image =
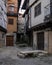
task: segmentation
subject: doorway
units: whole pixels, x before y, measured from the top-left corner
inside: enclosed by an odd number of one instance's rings
[[[44,50],[44,32],[39,32],[41,33],[37,33],[37,46],[38,50]]]
[[[14,36],[6,36],[6,46],[13,46],[14,45],[13,41],[14,43]]]

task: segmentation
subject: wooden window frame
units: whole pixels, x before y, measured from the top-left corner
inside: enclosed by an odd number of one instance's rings
[[[34,9],[34,17],[36,17],[41,14],[41,3],[39,3]]]
[[[13,25],[14,19],[8,18],[8,24]]]

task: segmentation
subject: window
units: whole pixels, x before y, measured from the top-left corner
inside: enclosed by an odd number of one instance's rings
[[[13,24],[14,19],[8,19],[8,24]]]
[[[10,12],[14,12],[14,6],[9,6],[9,10]]]
[[[40,3],[34,8],[35,12],[34,15],[35,17],[41,14],[41,3]]]

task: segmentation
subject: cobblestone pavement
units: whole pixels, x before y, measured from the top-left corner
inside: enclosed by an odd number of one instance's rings
[[[30,58],[21,58],[17,57],[17,53],[19,49],[15,47],[8,47],[6,48],[0,48],[0,65],[52,65],[52,56],[37,57],[33,58],[32,57]]]

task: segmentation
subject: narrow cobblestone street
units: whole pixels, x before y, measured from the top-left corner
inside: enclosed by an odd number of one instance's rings
[[[4,48],[0,48],[0,65],[52,65],[52,56],[37,57],[33,58],[32,57],[30,58],[19,58],[17,55],[18,50],[19,52],[19,48],[13,47],[8,47]]]

